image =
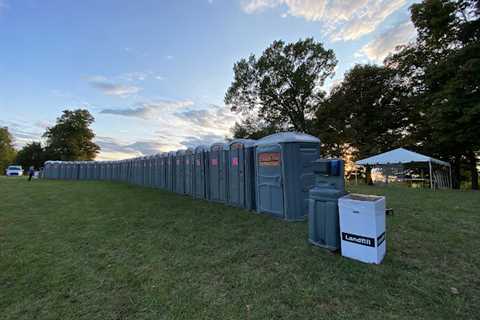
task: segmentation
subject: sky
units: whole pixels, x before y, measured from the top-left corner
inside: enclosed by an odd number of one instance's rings
[[[18,149],[30,141],[39,141],[46,128],[53,125],[64,109],[87,108],[96,119],[92,127],[96,135],[95,141],[102,148],[97,160],[120,159],[169,151],[221,141],[232,135],[230,129],[241,116],[230,111],[222,100],[233,79],[233,64],[252,53],[258,56],[275,40],[291,42],[310,37],[323,43],[325,48],[334,50],[338,63],[334,76],[324,84],[326,92],[335,84],[340,82],[346,72],[357,63],[382,63],[383,59],[398,46],[414,39],[415,31],[409,19],[409,0],[83,0],[0,0],[0,126],[8,126]]]

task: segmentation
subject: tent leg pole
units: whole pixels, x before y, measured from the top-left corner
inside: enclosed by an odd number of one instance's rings
[[[432,169],[432,165],[430,160],[429,163],[429,169],[430,185],[431,189],[433,189],[433,184]]]
[[[452,172],[451,165],[449,165],[449,176],[450,174],[449,188],[452,189],[453,182],[452,181]]]

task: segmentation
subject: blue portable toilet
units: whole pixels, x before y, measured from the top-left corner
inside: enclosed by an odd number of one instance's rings
[[[176,152],[175,169],[175,191],[180,194],[185,194],[185,150],[179,150]]]
[[[79,162],[78,163],[78,180],[86,180],[86,169],[85,162],[83,161]]]
[[[172,151],[168,153],[166,167],[166,189],[173,192],[175,191],[175,164],[176,152]]]
[[[228,179],[227,170],[227,163],[228,145],[224,143],[216,143],[211,145],[209,150],[208,157],[209,160],[208,171],[209,200],[225,203],[227,200],[227,189],[228,185],[227,183]]]
[[[151,187],[152,185],[152,157],[150,156],[146,156],[144,159],[145,163],[144,164],[145,171],[144,169],[144,185],[148,187]]]
[[[207,183],[208,175],[208,146],[197,146],[194,151],[194,161],[195,159],[194,166],[194,196],[197,198],[208,199]]]
[[[166,153],[162,153],[159,157],[159,187],[162,189],[166,189],[167,182],[166,179],[166,172],[167,158],[168,154]]]
[[[238,207],[245,208],[249,210],[254,210],[256,206],[255,203],[255,172],[254,145],[257,140],[245,139],[237,139],[229,142],[228,165],[228,171],[229,177],[228,181],[229,191],[229,204]]]
[[[190,148],[185,151],[185,194],[187,194],[193,196],[194,194],[194,171],[195,173],[194,166],[194,150]]]
[[[294,132],[282,132],[265,137],[255,142],[256,192],[257,211],[261,213],[268,213],[276,217],[291,221],[303,220],[308,213],[308,193],[315,181],[312,162],[320,157],[320,139],[306,134]]]

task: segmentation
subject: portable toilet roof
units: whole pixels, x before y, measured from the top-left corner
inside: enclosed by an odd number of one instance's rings
[[[304,133],[296,132],[282,132],[270,135],[259,140],[255,144],[255,146],[267,145],[283,143],[298,142],[306,142],[319,143],[320,139],[310,135]]]
[[[253,147],[258,140],[248,139],[234,139],[228,143],[228,146],[231,146],[238,143],[245,145],[247,147]]]
[[[209,147],[205,145],[200,145],[196,147],[195,146],[194,152],[195,150],[195,153],[202,151],[208,151],[209,149]]]
[[[221,147],[222,150],[228,150],[229,146],[229,145],[223,142],[219,142],[215,143],[214,142],[211,146],[210,144],[209,150],[213,150],[212,149],[217,147]]]
[[[170,151],[169,153],[168,151],[168,156],[172,156],[171,155],[173,156],[176,155],[177,151]]]
[[[183,149],[181,150],[176,151],[176,155],[184,155],[186,150]]]

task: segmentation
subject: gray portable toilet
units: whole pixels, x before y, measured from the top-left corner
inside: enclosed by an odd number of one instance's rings
[[[208,146],[197,146],[194,151],[194,196],[197,198],[208,199],[207,185],[208,173]]]
[[[166,189],[173,192],[175,191],[175,164],[176,152],[172,151],[168,153],[166,165]]]
[[[256,190],[257,212],[262,213],[268,213],[276,217],[291,221],[303,220],[308,213],[308,192],[314,184],[315,178],[312,162],[320,157],[320,139],[306,134],[294,132],[282,132],[265,137],[255,142]]]
[[[187,194],[193,196],[194,194],[194,171],[195,173],[194,166],[194,150],[190,148],[185,151],[185,194]]]
[[[237,139],[229,142],[228,165],[228,172],[229,176],[228,183],[229,188],[228,197],[228,204],[238,207],[245,208],[249,210],[254,210],[256,206],[255,200],[256,196],[255,191],[255,172],[254,145],[257,140],[245,139]]]
[[[87,180],[95,180],[94,171],[95,173],[95,161],[89,161],[87,165]]]
[[[66,178],[66,165],[64,161],[59,161],[58,175],[58,179],[63,180]]]
[[[179,150],[176,152],[175,169],[175,192],[179,193],[180,194],[185,194],[185,150]]]
[[[159,166],[158,170],[159,180],[159,188],[164,189],[166,189],[166,183],[167,185],[166,178],[166,166],[168,153],[163,153],[159,155]]]
[[[145,163],[144,168],[145,168],[144,175],[145,173],[144,184],[145,186],[150,187],[152,186],[152,157],[150,156],[146,156],[144,159]]]
[[[83,161],[79,162],[78,163],[78,168],[79,166],[78,173],[78,180],[86,180],[86,171],[85,162]]]
[[[227,170],[227,163],[228,145],[224,143],[216,143],[211,145],[209,150],[208,157],[209,161],[208,170],[208,178],[209,196],[209,200],[223,203],[227,202],[227,189],[228,185],[227,183],[228,179]]]

